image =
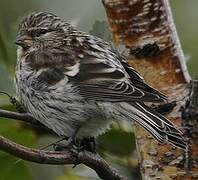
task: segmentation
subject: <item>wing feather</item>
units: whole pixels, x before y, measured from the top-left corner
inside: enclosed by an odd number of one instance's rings
[[[83,33],[79,35],[74,33],[72,38],[75,38],[75,47],[74,45],[67,47],[74,52],[83,54],[83,56],[76,56],[80,59],[74,61],[79,62],[79,68],[73,69],[73,73],[69,72],[67,67],[64,68],[67,69],[67,75],[70,76],[70,81],[78,86],[80,91],[80,94],[87,99],[99,101],[121,102],[122,101],[159,102],[164,100],[166,98],[162,94],[147,85],[143,78],[132,68],[128,65],[122,56],[109,44],[98,38],[91,36],[84,35]],[[78,67],[78,66],[73,65],[73,67]]]

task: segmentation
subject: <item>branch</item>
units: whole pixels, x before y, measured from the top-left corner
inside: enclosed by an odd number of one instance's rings
[[[45,130],[47,132],[55,134],[54,133],[51,129],[50,129],[46,127],[38,121],[32,117],[29,113],[21,113],[9,111],[0,109],[0,117],[9,118],[11,118],[11,120],[19,120],[30,124],[34,126],[32,127],[40,128],[38,129]]]
[[[0,117],[9,118],[22,121],[27,122],[33,124],[41,124],[36,120],[28,113],[21,113],[9,111],[0,109]]]
[[[83,151],[78,153],[74,151],[70,150],[67,150],[63,152],[46,151],[35,149],[28,148],[21,145],[15,143],[1,136],[0,137],[0,150],[2,150],[15,156],[24,160],[25,160],[42,164],[52,164],[56,165],[71,164],[75,164],[77,160],[78,163],[82,163],[87,166],[96,171],[96,172],[100,178],[108,180],[123,180],[127,178],[122,177],[116,170],[109,166],[105,160],[97,154],[91,153],[87,151]],[[29,114],[27,113],[23,113],[13,112],[5,110],[0,109],[0,117],[9,118],[16,119],[14,120],[19,120],[38,126],[43,128],[44,126],[35,119]]]
[[[108,180],[124,180],[125,178],[118,174],[115,169],[111,168],[104,159],[101,158],[98,154],[94,154],[87,151],[83,151],[78,153],[70,150],[67,150],[63,152],[46,151],[34,149],[31,149],[15,143],[1,136],[0,137],[0,149],[15,156],[24,160],[25,160],[42,164],[51,164],[56,165],[75,164],[77,160],[77,162],[82,163],[96,171],[96,172],[100,178]]]

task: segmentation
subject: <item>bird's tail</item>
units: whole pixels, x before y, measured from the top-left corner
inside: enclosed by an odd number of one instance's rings
[[[120,112],[123,115],[129,119],[134,120],[139,124],[142,126],[149,132],[161,143],[168,141],[178,147],[183,148],[181,149],[186,149],[186,144],[181,131],[176,128],[172,122],[171,122],[163,116],[153,110],[142,103],[130,103],[130,107],[124,108],[124,111]]]

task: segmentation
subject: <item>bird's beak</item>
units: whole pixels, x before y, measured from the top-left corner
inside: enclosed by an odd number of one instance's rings
[[[14,42],[15,44],[21,46],[23,48],[29,48],[32,44],[32,38],[29,36],[22,35],[24,36],[20,36],[16,37],[16,40]]]

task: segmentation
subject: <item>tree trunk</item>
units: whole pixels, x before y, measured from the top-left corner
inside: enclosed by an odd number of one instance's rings
[[[124,46],[129,53],[128,60],[129,64],[135,68],[145,79],[148,83],[165,94],[171,99],[176,101],[176,105],[172,111],[167,117],[177,126],[181,128],[184,123],[182,121],[182,116],[181,107],[186,105],[184,99],[188,97],[189,93],[188,83],[190,82],[190,77],[188,73],[184,57],[176,31],[171,12],[169,2],[166,0],[103,0],[103,2],[111,28],[114,42],[116,46]],[[142,128],[137,125],[134,126],[136,136],[137,148],[142,175],[143,179],[194,179],[198,178],[198,168],[196,162],[198,152],[197,148],[197,144],[192,144],[191,152],[189,155],[180,149],[176,148],[169,144],[160,145]],[[185,136],[189,136],[187,132]],[[192,167],[188,167],[190,163]]]

